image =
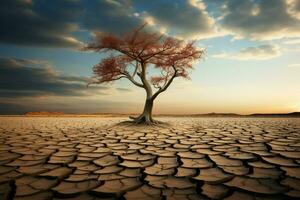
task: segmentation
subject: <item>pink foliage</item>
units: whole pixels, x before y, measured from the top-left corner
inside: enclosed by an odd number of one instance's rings
[[[118,53],[116,54],[104,59],[93,68],[95,76],[99,81],[99,83],[113,81],[124,77],[133,80],[136,74],[146,74],[146,67],[152,65],[161,71],[161,76],[150,76],[150,80],[154,87],[158,88],[162,88],[167,85],[176,77],[189,78],[189,69],[192,69],[192,65],[195,60],[203,57],[204,51],[196,47],[194,42],[185,43],[185,42],[174,38],[155,33],[144,31],[145,24],[135,30],[124,35],[118,36],[110,34],[96,33],[95,35],[94,42],[90,43],[86,48],[86,50],[101,51],[110,51]],[[142,80],[141,85],[145,85],[146,79]],[[129,70],[130,66],[134,66],[134,70]],[[131,71],[135,71],[132,75]],[[143,79],[143,75],[139,77]]]

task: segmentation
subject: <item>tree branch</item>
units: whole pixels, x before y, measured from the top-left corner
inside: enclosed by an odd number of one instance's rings
[[[155,93],[152,97],[153,100],[161,93],[163,92],[169,87],[173,80],[176,76],[178,71],[174,65],[172,67],[174,71],[174,73],[170,79],[168,80],[166,84],[157,91]]]
[[[87,83],[87,87],[88,87],[93,84],[101,84],[107,82],[109,82],[121,79],[122,78],[126,78],[126,76],[119,76],[119,77],[112,79],[111,79],[108,81],[104,80],[100,81],[102,80],[95,81],[91,81]]]
[[[133,79],[134,77],[137,73],[138,69],[139,66],[137,60],[136,62],[135,69],[132,75]]]
[[[144,85],[138,82],[134,79],[134,76],[132,76],[127,72],[123,72],[123,73],[128,80],[129,80],[135,85],[139,87],[144,88]]]
[[[148,56],[147,58],[144,58],[144,61],[148,60],[153,57],[164,52],[173,48],[174,47],[169,46],[171,47],[164,49],[164,48],[161,50]]]
[[[131,43],[133,44],[137,37],[137,36],[142,29],[146,26],[146,23],[143,24],[143,25],[139,27],[135,30],[134,31],[134,32],[131,39]]]

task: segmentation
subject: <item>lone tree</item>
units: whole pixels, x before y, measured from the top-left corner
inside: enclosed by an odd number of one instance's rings
[[[195,42],[186,42],[154,32],[149,32],[145,30],[145,25],[142,26],[126,34],[119,36],[108,33],[96,33],[92,42],[85,47],[85,50],[92,50],[96,52],[113,52],[110,56],[104,59],[93,67],[93,70],[95,81],[88,83],[91,84],[98,84],[110,82],[125,78],[131,82],[136,86],[142,88],[146,91],[146,99],[143,112],[141,115],[135,118],[130,116],[137,123],[143,123],[150,124],[155,123],[152,117],[153,102],[158,96],[158,95],[167,90],[175,78],[180,77],[188,79],[189,68],[191,70],[193,61],[203,57],[204,51],[195,47]],[[152,67],[156,69],[151,71],[152,75],[150,75],[149,67]],[[160,71],[159,75],[155,72]]]

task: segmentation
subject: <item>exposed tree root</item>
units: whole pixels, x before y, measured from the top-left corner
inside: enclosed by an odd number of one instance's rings
[[[143,115],[139,115],[141,116],[135,117],[130,116],[128,117],[134,121],[129,121],[129,123],[132,123],[134,125],[148,125],[153,126],[165,124],[164,122],[159,121],[155,120],[151,117],[147,117]]]
[[[158,127],[165,128],[169,126],[170,125],[169,123],[155,120],[154,122],[137,122],[133,120],[127,120],[129,121],[124,121],[117,124],[115,125],[130,126],[137,126],[146,127],[144,128],[149,127]]]

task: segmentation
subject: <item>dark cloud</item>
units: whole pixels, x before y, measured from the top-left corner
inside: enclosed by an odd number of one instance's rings
[[[295,10],[298,12],[300,12],[300,1],[295,0],[296,2],[294,6]]]
[[[83,30],[92,31],[100,31],[120,33],[130,30],[142,24],[144,20],[134,15],[134,10],[129,0],[96,0],[94,1],[84,0],[2,0],[0,10],[0,42],[11,44],[35,46],[58,47],[79,47],[83,44],[75,37],[72,34]]]
[[[300,1],[296,0],[226,0],[222,1],[214,0],[152,0],[150,1],[144,0],[36,0],[2,0],[0,8],[0,42],[10,44],[33,46],[60,47],[76,48],[83,44],[79,41],[87,39],[87,33],[91,33],[95,31],[105,32],[122,33],[132,29],[140,25],[146,21],[152,23],[151,28],[164,32],[171,35],[186,38],[207,38],[227,34],[231,34],[238,38],[247,38],[261,40],[288,37],[297,37],[300,33]],[[79,35],[82,39],[78,39]]]
[[[0,101],[0,114],[9,114],[7,115],[14,114],[22,114],[26,112],[28,112],[31,110],[25,107],[27,106],[24,106],[13,103],[1,103]]]
[[[167,32],[172,33],[177,36],[186,37],[198,38],[202,38],[211,37],[216,35],[216,31],[214,25],[214,19],[209,16],[205,9],[205,5],[202,1],[186,0],[176,0],[168,1],[154,0],[150,1],[144,0],[136,0],[135,3],[137,7],[141,9],[141,14],[144,14],[145,16],[153,19],[155,24],[161,25],[162,27],[167,29]]]
[[[94,1],[84,0],[85,6],[83,17],[83,23],[82,21],[83,26],[90,30],[94,31],[98,31],[118,33],[122,33],[137,27],[143,23],[143,21],[140,17],[136,16],[134,8],[129,0],[108,0]]]
[[[72,0],[40,0],[36,1],[30,0],[2,0],[0,8],[0,25],[1,29],[0,34],[0,42],[21,45],[36,45],[41,46],[64,47],[78,47],[81,43],[75,38],[70,34],[78,29],[78,24],[77,22],[79,14],[81,11],[80,1]]]
[[[97,90],[104,90],[108,88],[104,86],[92,87],[87,88],[86,85],[89,79],[84,77],[70,76],[64,76],[59,74],[52,69],[50,65],[44,62],[40,61],[30,60],[16,59],[0,58],[0,97],[19,97],[46,96],[84,96],[102,92]]]
[[[247,38],[260,40],[281,38],[288,37],[299,37],[300,33],[299,0],[297,4],[296,1],[278,0],[271,0],[273,1],[265,0],[256,1],[250,0],[228,0],[224,2],[219,4],[221,9],[224,14],[220,20],[221,26],[231,34],[238,38]]]
[[[0,35],[0,42],[10,44],[34,46],[59,47],[69,47],[71,48],[78,47],[82,44],[74,35],[79,35],[79,31],[93,32],[98,31],[105,32],[122,33],[132,29],[142,24],[150,18],[155,19],[155,28],[168,29],[168,33],[181,36],[197,36],[206,37],[214,33],[213,26],[213,19],[209,17],[204,8],[192,1],[186,1],[178,0],[174,2],[154,1],[109,0],[44,0],[2,0],[0,10],[0,24],[1,28]]]

